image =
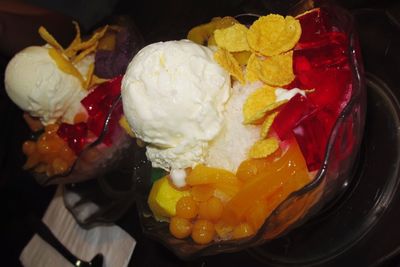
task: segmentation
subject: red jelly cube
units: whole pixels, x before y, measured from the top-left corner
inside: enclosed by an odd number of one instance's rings
[[[311,114],[315,109],[305,96],[300,95],[302,94],[297,94],[282,108],[276,117],[272,125],[272,127],[278,135],[281,140],[286,140],[292,133],[292,129],[298,125],[300,121]]]
[[[119,76],[107,82],[99,85],[90,92],[81,102],[88,112],[89,117],[87,121],[88,129],[92,132],[98,137],[102,132],[107,118],[112,107],[119,97],[121,89],[122,76]],[[116,120],[117,122],[122,114],[122,106],[119,104],[114,110],[109,122],[107,134],[104,138],[103,142],[108,145],[112,145],[111,137],[114,131],[117,124]]]
[[[347,38],[345,34],[340,32],[330,32],[322,35],[318,41],[314,42],[314,46],[302,49],[298,49],[294,51],[294,57],[305,56],[309,60],[310,64],[313,68],[335,66],[347,63],[347,59],[348,57],[347,52],[348,42]]]
[[[77,154],[79,154],[83,148],[86,142],[87,132],[88,134],[88,128],[86,123],[82,122],[73,125],[65,123],[62,123],[59,128],[57,132],[57,133],[63,140],[67,142],[68,146]]]
[[[327,26],[326,18],[327,18],[326,14],[321,9],[317,8],[296,17],[299,21],[301,25],[302,30],[302,34],[297,46],[301,47],[306,44],[317,40],[319,35],[326,32],[328,27]]]
[[[272,126],[275,131],[282,140],[287,139],[293,132],[303,153],[310,171],[319,169],[325,156],[328,139],[339,114],[347,104],[351,97],[352,91],[351,84],[352,80],[348,57],[348,39],[345,33],[339,31],[335,25],[337,18],[331,16],[324,9],[316,9],[298,17],[303,29],[301,38],[295,48],[293,59],[293,68],[296,78],[287,88],[315,89],[313,93],[308,93],[306,98],[299,95],[294,97],[281,109]]]

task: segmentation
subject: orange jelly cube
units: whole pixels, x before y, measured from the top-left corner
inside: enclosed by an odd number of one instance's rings
[[[187,184],[191,186],[206,185],[210,185],[214,187],[216,191],[223,195],[224,200],[228,200],[234,196],[238,192],[241,187],[241,183],[237,177],[233,173],[226,170],[217,168],[209,167],[199,164],[189,174],[186,179]]]
[[[274,201],[265,201],[267,206],[266,211],[271,211],[289,194],[301,188],[310,181],[305,160],[295,139],[290,142],[288,150],[284,153],[282,157],[274,161],[269,160],[268,164],[262,169],[262,171],[244,185],[241,189],[226,205],[227,215],[237,217],[228,219],[232,221],[238,221],[243,220],[246,213],[254,204],[257,200],[264,199],[270,199]],[[254,223],[258,228],[260,223]],[[263,215],[268,217],[268,214]]]

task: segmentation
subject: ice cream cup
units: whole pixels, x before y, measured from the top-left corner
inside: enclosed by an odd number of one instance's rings
[[[348,12],[338,7],[322,2],[314,3],[314,1],[269,1],[264,4],[269,9],[260,11],[260,14],[275,13],[297,15],[315,7],[322,7],[328,10],[334,26],[345,32],[349,38],[349,45],[346,52],[349,57],[351,73],[351,84],[353,92],[351,98],[338,117],[328,139],[322,165],[316,172],[314,180],[299,190],[292,193],[273,211],[256,234],[246,238],[234,240],[212,242],[206,245],[199,245],[188,239],[176,239],[169,232],[168,223],[156,221],[153,217],[147,202],[152,183],[150,178],[152,170],[151,165],[146,159],[144,154],[136,158],[134,173],[137,188],[136,197],[136,203],[143,230],[147,236],[160,242],[176,254],[179,258],[188,259],[208,255],[229,252],[233,252],[261,244],[286,234],[293,229],[299,227],[329,204],[332,200],[344,191],[351,180],[357,165],[357,158],[364,129],[366,110],[366,91],[364,85],[364,76],[357,36],[355,32],[353,18]],[[237,19],[254,19],[254,15],[239,15]]]

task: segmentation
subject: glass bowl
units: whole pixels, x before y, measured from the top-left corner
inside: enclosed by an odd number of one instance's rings
[[[87,101],[85,106],[88,112],[92,111],[89,117],[93,118],[92,122],[87,121],[87,128],[97,134],[89,137],[73,164],[66,173],[49,176],[45,173],[39,173],[31,172],[36,182],[43,186],[52,185],[62,185],[65,206],[72,214],[80,225],[87,228],[102,224],[113,223],[124,215],[125,211],[134,203],[134,184],[132,174],[133,164],[132,157],[142,150],[122,128],[118,122],[123,112],[120,91],[120,82],[127,66],[132,57],[144,46],[143,36],[130,16],[121,15],[107,18],[107,23],[113,27],[115,46],[113,50],[99,48],[95,54],[95,74],[100,77],[110,79],[106,88],[102,88],[98,95],[95,90],[90,92],[82,101]],[[31,139],[36,140],[41,131],[32,135]],[[73,138],[67,131],[64,135]],[[89,97],[93,93],[98,96]],[[96,86],[99,90],[103,85]],[[94,129],[90,129],[90,123]]]
[[[329,3],[322,1],[264,1],[264,9],[259,14],[277,13],[295,15],[300,14],[315,7],[320,7],[326,9],[335,27],[346,33],[349,39],[347,53],[352,76],[351,79],[352,95],[348,103],[342,110],[329,135],[322,164],[316,173],[314,179],[308,184],[299,190],[290,194],[270,215],[255,235],[243,239],[213,242],[207,245],[199,245],[190,240],[182,240],[174,238],[169,232],[168,223],[156,221],[153,217],[148,205],[147,200],[152,184],[150,177],[152,172],[151,163],[146,160],[144,155],[137,159],[134,175],[137,183],[136,203],[143,231],[148,236],[160,242],[182,259],[186,259],[221,253],[238,251],[252,246],[256,246],[283,235],[302,224],[317,213],[335,197],[345,191],[352,177],[363,133],[366,111],[366,92],[364,86],[364,76],[357,36],[354,30],[354,24],[352,16],[346,11]]]

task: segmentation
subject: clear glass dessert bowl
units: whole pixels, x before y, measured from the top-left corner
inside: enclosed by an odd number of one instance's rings
[[[152,172],[151,163],[147,161],[144,154],[135,159],[134,175],[136,183],[136,203],[142,228],[146,235],[158,241],[164,245],[178,256],[185,259],[190,258],[227,252],[233,252],[258,245],[281,236],[304,223],[310,218],[316,214],[336,196],[345,190],[352,177],[363,133],[366,110],[366,92],[364,86],[364,76],[357,36],[355,30],[352,16],[347,11],[332,5],[321,2],[317,4],[312,1],[287,1],[283,3],[279,1],[268,1],[265,5],[269,9],[259,13],[265,14],[270,13],[278,13],[284,15],[297,15],[316,7],[323,9],[329,17],[333,31],[342,32],[347,36],[347,47],[343,52],[347,57],[350,76],[349,83],[351,94],[333,124],[323,148],[322,158],[319,167],[313,172],[314,176],[311,182],[291,194],[275,208],[255,234],[241,239],[215,241],[205,245],[198,245],[190,239],[177,239],[170,234],[168,223],[155,220],[149,207],[148,202],[149,193],[152,185]],[[245,14],[237,17],[239,19],[247,19],[255,16],[251,14]]]

